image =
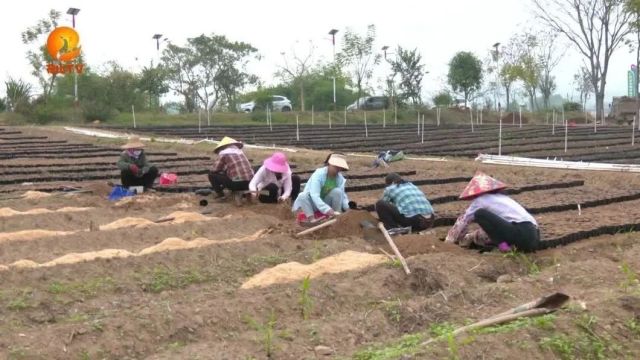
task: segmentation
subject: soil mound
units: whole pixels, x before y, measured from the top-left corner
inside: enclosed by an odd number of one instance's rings
[[[363,233],[361,225],[360,225],[362,221],[369,221],[375,226],[379,221],[367,211],[357,210],[351,210],[337,217],[336,223],[328,227],[317,232],[317,236],[321,238],[336,238],[354,236],[361,236]]]
[[[11,241],[16,241],[31,240],[44,237],[58,236],[67,235],[75,233],[74,231],[63,231],[41,230],[24,230],[22,231],[13,232],[5,233],[0,233],[0,243]]]
[[[515,118],[515,124],[519,124],[520,122],[520,118],[519,113],[509,112],[502,117],[502,120],[503,124],[513,124]],[[529,120],[523,113],[522,118],[522,123],[524,124],[529,124]]]
[[[430,232],[422,235],[414,234],[394,237],[394,241],[401,254],[406,257],[420,254],[444,252],[459,253],[463,253],[468,251],[455,244],[445,243],[439,240],[437,234],[434,232]]]
[[[281,264],[271,268],[266,269],[247,280],[240,288],[247,289],[258,287],[266,287],[274,284],[291,282],[301,280],[308,276],[314,278],[326,274],[331,274],[357,270],[369,267],[383,263],[387,261],[387,256],[351,251],[349,250],[320,260],[314,263],[307,265],[296,262],[292,262]]]
[[[25,211],[18,211],[11,208],[0,208],[0,217],[8,217],[22,215],[33,215],[49,213],[62,212],[77,212],[86,211],[92,209],[87,207],[64,207],[56,210],[52,210],[44,208],[40,208],[32,209]]]
[[[42,264],[36,265],[39,267],[49,267],[62,264],[71,264],[99,259],[126,258],[124,257],[134,256],[134,254],[128,251],[121,249],[105,249],[100,251],[81,253],[71,253]]]
[[[147,219],[141,218],[130,217],[126,217],[105,225],[100,226],[99,229],[103,231],[106,230],[113,230],[123,228],[131,227],[135,228],[139,228],[152,225],[155,223]]]
[[[172,224],[180,224],[188,222],[195,222],[211,220],[217,218],[208,217],[202,214],[195,212],[176,211],[163,218],[166,219],[173,219],[169,222]]]
[[[26,199],[39,199],[49,197],[52,195],[49,193],[37,191],[27,191],[23,194],[23,198]]]

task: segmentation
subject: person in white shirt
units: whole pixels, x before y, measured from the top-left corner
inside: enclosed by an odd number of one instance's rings
[[[460,196],[462,200],[473,200],[464,213],[459,217],[454,225],[449,231],[445,241],[466,246],[473,244],[482,246],[497,247],[504,252],[513,247],[520,251],[529,252],[535,251],[539,248],[540,240],[538,225],[534,217],[527,212],[521,205],[500,191],[506,188],[506,184],[478,171]],[[474,232],[467,232],[468,225],[473,222],[477,223],[481,229]]]
[[[263,164],[257,171],[249,183],[249,189],[252,193],[252,199],[257,199],[263,203],[274,203],[287,201],[289,199],[295,201],[300,191],[301,181],[299,176],[292,173],[285,154],[281,152],[275,152],[272,156],[266,159]],[[258,193],[264,190],[268,190],[269,195]]]

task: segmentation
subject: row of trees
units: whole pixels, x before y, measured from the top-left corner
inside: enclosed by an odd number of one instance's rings
[[[376,68],[385,62],[390,70],[379,89],[399,104],[423,105],[422,90],[425,66],[418,50],[399,47],[383,57],[376,46],[376,27],[370,24],[362,35],[348,28],[344,33],[342,45],[333,62],[323,62],[316,57],[314,44],[282,54],[282,60],[275,74],[276,83],[268,87],[246,69],[249,62],[261,59],[257,49],[250,44],[231,40],[222,35],[202,35],[187,39],[183,45],[168,43],[163,51],[160,63],[143,68],[139,73],[128,71],[111,62],[103,70],[91,69],[78,77],[81,106],[100,110],[105,114],[128,110],[132,104],[143,109],[160,107],[160,97],[170,91],[181,96],[183,110],[191,112],[201,109],[234,109],[237,102],[280,94],[293,99],[295,109],[306,110],[312,103],[319,111],[342,106],[374,91],[370,84]],[[452,94],[459,94],[465,102],[482,103],[484,107],[498,107],[504,94],[506,108],[511,109],[518,94],[527,98],[531,110],[548,109],[557,84],[553,72],[565,53],[563,43],[568,44],[582,56],[583,64],[574,77],[574,85],[582,105],[594,94],[598,113],[604,112],[604,95],[611,58],[616,50],[625,44],[635,49],[640,63],[640,0],[531,0],[543,30],[529,30],[515,35],[503,45],[488,53],[484,61],[470,52],[460,52],[451,59],[447,76],[448,86],[432,100],[439,105],[450,105],[454,100]],[[38,99],[32,100],[33,89],[20,80],[7,82],[7,98],[0,103],[0,108],[17,111],[29,104],[48,104],[52,98],[61,103],[72,93],[72,76],[47,74],[43,65],[51,60],[43,45],[47,34],[57,25],[61,14],[52,10],[48,16],[22,32],[22,41],[30,47],[26,55],[42,90]],[[334,78],[336,90],[336,104],[333,97]],[[259,88],[256,92],[245,92],[250,88]],[[630,40],[633,33],[638,40]]]

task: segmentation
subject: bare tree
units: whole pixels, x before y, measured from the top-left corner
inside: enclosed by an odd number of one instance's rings
[[[547,111],[549,108],[549,101],[552,94],[556,87],[555,77],[551,75],[552,72],[559,63],[565,52],[558,49],[557,34],[548,32],[538,34],[538,48],[537,55],[540,66],[541,73],[539,79],[538,87],[541,93],[543,101],[543,108]]]
[[[373,74],[373,68],[380,63],[381,55],[376,53],[373,47],[376,37],[376,30],[375,25],[368,25],[366,34],[360,35],[349,29],[345,32],[342,51],[337,56],[338,63],[342,66],[351,68],[351,76],[355,83],[355,85],[358,90],[358,100],[357,105],[360,106],[359,100],[363,93],[363,88],[366,87]]]
[[[623,0],[532,0],[538,16],[550,29],[565,36],[578,52],[583,55],[590,72],[591,81],[595,90],[596,98],[596,108],[597,114],[604,114],[604,98],[607,78],[611,56],[614,52],[624,41],[625,36],[629,34],[630,30],[629,21],[632,15],[625,9]]]
[[[300,93],[300,105],[301,111],[305,112],[305,100],[304,93],[305,77],[309,75],[313,62],[313,58],[315,47],[313,43],[309,41],[308,49],[301,55],[297,53],[295,48],[292,47],[291,51],[290,60],[285,52],[281,53],[283,57],[284,65],[280,66],[275,75],[281,77],[286,82],[290,82],[293,87],[299,87]]]
[[[588,69],[583,66],[579,70],[574,76],[574,82],[575,90],[579,93],[580,99],[580,103],[586,111],[586,103],[594,91],[593,85],[591,81],[591,77]]]

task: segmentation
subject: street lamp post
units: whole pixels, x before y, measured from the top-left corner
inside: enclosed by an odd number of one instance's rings
[[[336,88],[336,78],[335,74],[336,68],[336,62],[335,41],[335,34],[339,31],[336,29],[332,29],[329,33],[332,37],[333,57],[334,66],[333,81],[333,95],[334,111],[338,110],[337,109]]]
[[[77,75],[77,71],[74,71],[74,102],[77,106],[78,104],[78,88]],[[72,25],[75,30],[75,16],[79,13],[80,9],[76,8],[70,8],[67,10],[67,14],[72,15]]]
[[[500,42],[496,42],[493,46],[495,49],[496,72],[496,90],[494,94],[494,102],[497,102],[498,98],[499,86],[499,51],[498,47],[500,46]],[[495,103],[494,106],[496,105]]]

